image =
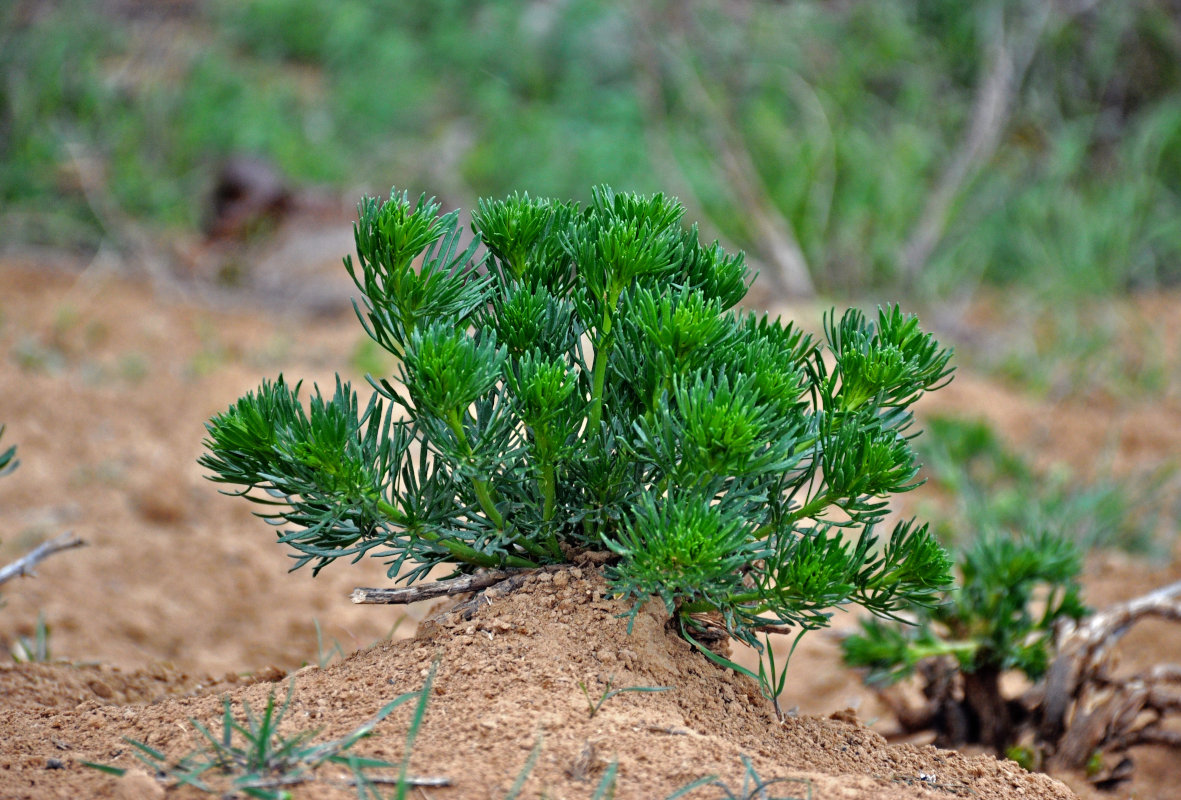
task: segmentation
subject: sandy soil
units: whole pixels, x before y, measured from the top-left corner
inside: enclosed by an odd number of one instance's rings
[[[194,303],[186,292],[161,291],[106,264],[46,266],[45,259],[9,258],[0,263],[0,422],[9,425],[2,444],[18,444],[21,468],[0,482],[0,563],[7,563],[44,539],[71,529],[89,543],[42,563],[37,576],[4,585],[0,640],[7,646],[32,633],[39,613],[49,625],[54,664],[0,667],[0,797],[154,797],[158,786],[144,774],[118,780],[80,765],[85,760],[135,767],[124,735],[179,757],[196,745],[188,717],[215,724],[224,694],[259,708],[296,673],[289,724],[335,738],[358,726],[390,699],[420,687],[432,659],[439,658],[438,676],[412,762],[412,773],[447,776],[455,786],[416,790],[431,798],[504,797],[540,736],[541,752],[522,797],[590,797],[608,764],[618,762],[618,798],[662,797],[702,774],[719,774],[737,792],[746,755],[763,778],[790,777],[802,782],[776,786],[783,796],[842,797],[1071,797],[1061,784],[988,757],[941,752],[919,745],[891,746],[863,723],[888,732],[893,724],[852,673],[838,668],[833,638],[815,634],[795,656],[784,704],[801,713],[780,727],[748,681],[722,672],[665,631],[659,611],[642,614],[634,636],[625,636],[596,574],[587,569],[544,579],[482,607],[469,621],[445,615],[418,626],[429,610],[354,606],[346,600],[353,586],[388,584],[381,564],[335,565],[313,580],[308,571],[286,575],[287,557],[243,502],[219,496],[197,466],[205,419],[278,372],[327,384],[336,370],[359,381],[356,356],[364,335],[347,309],[319,302],[312,313],[296,291],[277,304],[244,294],[233,305]],[[1119,472],[1154,466],[1181,453],[1181,373],[1171,352],[1169,388],[1146,401],[1087,395],[1055,400],[1031,397],[963,370],[950,388],[924,401],[924,409],[985,417],[1014,445],[1043,461],[1112,465]],[[1098,606],[1181,576],[1178,568],[1104,555],[1087,568],[1088,601]],[[1077,776],[1060,776],[1084,797],[1171,798],[1181,761],[1176,752],[1144,748],[1133,781],[1103,796]],[[1181,658],[1178,629],[1146,625],[1127,638],[1123,657],[1128,667]],[[400,760],[409,718],[404,706],[357,748],[364,755]],[[1181,296],[1131,303],[1125,312],[1179,341]],[[618,694],[592,719],[578,682],[603,690],[608,679],[616,686],[670,686],[668,692]],[[355,797],[325,775],[296,790],[296,797]],[[724,797],[717,786],[688,796]]]

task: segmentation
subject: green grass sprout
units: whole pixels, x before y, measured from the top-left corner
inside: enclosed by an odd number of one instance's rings
[[[45,620],[44,611],[39,611],[32,638],[25,636],[20,636],[12,647],[12,656],[14,661],[18,663],[45,663],[51,660],[51,654],[49,645],[50,629]]]
[[[433,667],[422,690],[403,694],[380,709],[375,716],[340,739],[317,744],[312,742],[319,730],[305,730],[289,735],[280,734],[279,729],[290,707],[294,691],[294,681],[290,682],[286,698],[278,705],[273,690],[261,712],[256,713],[246,701],[242,702],[244,721],[236,719],[228,696],[223,699],[224,708],[219,729],[215,732],[194,718],[189,721],[204,740],[204,745],[172,762],[162,751],[132,739],[124,739],[137,751],[133,754],[147,766],[152,774],[164,776],[172,786],[191,786],[201,791],[229,796],[239,793],[261,800],[290,800],[289,788],[317,780],[315,770],[327,763],[347,768],[360,798],[380,798],[370,771],[399,769],[397,797],[404,798],[407,788],[416,781],[407,775],[409,755],[422,718],[434,672]],[[406,755],[401,765],[355,755],[348,752],[395,709],[410,700],[418,700],[406,742]],[[81,762],[86,766],[117,777],[125,774],[126,769],[92,762]]]
[[[539,734],[537,739],[527,758],[525,763],[505,796],[505,800],[516,800],[536,765],[541,753],[543,742],[543,737]]]
[[[319,668],[323,669],[335,658],[339,658],[343,660],[345,656],[343,648],[339,640],[334,639],[332,647],[327,650],[324,648],[321,628],[318,619],[313,619],[313,623],[316,637],[316,663]]]
[[[585,683],[581,681],[577,683],[587,700],[590,718],[594,718],[606,701],[617,695],[627,692],[656,692],[671,691],[673,687],[650,687],[646,686],[626,687],[612,689],[612,679],[609,678],[606,683],[606,689],[597,699],[593,699]]]

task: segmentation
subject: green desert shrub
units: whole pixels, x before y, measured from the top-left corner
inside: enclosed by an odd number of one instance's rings
[[[912,403],[948,380],[950,354],[897,307],[825,316],[823,344],[791,323],[735,308],[751,282],[743,257],[701,242],[673,198],[620,193],[599,186],[587,206],[521,195],[481,203],[473,216],[474,239],[462,236],[457,211],[439,217],[436,203],[392,193],[388,200],[364,199],[355,231],[358,258],[345,263],[361,294],[357,315],[372,339],[400,360],[395,376],[373,378],[369,400],[338,378],[331,394],[315,389],[306,400],[283,376],[264,383],[208,422],[207,452],[200,460],[213,479],[262,504],[298,567],[373,556],[386,560],[390,576],[412,583],[443,563],[464,574],[481,568],[526,569],[568,562],[586,551],[604,551],[611,590],[635,605],[659,596],[689,638],[700,635],[703,616],[741,641],[760,647],[760,632],[821,628],[835,608],[854,603],[885,617],[934,602],[949,579],[947,556],[926,527],[909,520],[883,531],[889,496],[917,486]]]

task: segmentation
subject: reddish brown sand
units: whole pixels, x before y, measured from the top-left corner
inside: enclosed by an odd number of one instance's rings
[[[159,784],[142,772],[121,781],[79,765],[84,760],[134,767],[126,735],[180,757],[198,743],[188,718],[215,724],[224,693],[257,709],[297,671],[288,729],[321,728],[320,739],[343,736],[395,696],[419,688],[434,657],[440,658],[436,685],[412,761],[412,773],[449,777],[456,787],[415,789],[417,798],[503,798],[540,737],[540,754],[522,797],[590,797],[609,763],[618,762],[618,798],[660,798],[703,774],[718,774],[739,794],[744,754],[761,776],[802,779],[772,787],[783,797],[1071,797],[1062,785],[985,756],[966,757],[913,746],[892,747],[841,709],[854,705],[860,718],[883,732],[894,727],[853,673],[839,668],[832,638],[814,634],[794,656],[783,707],[799,706],[801,715],[780,726],[748,681],[720,670],[663,629],[661,613],[643,613],[629,638],[594,574],[561,574],[484,605],[470,622],[435,621],[410,638],[426,610],[352,606],[345,597],[354,586],[388,584],[381,564],[335,565],[313,580],[307,571],[286,576],[287,557],[242,501],[220,497],[196,465],[205,419],[279,371],[326,385],[337,369],[358,378],[351,362],[363,335],[349,311],[323,316],[253,311],[200,306],[100,268],[48,270],[40,260],[0,262],[0,422],[8,425],[2,445],[18,444],[22,467],[0,482],[0,564],[68,528],[90,545],[52,557],[37,574],[1,587],[0,643],[31,635],[40,612],[50,627],[54,663],[0,668],[0,797],[158,797]],[[1045,464],[1060,459],[1091,468],[1110,456],[1119,471],[1154,466],[1181,452],[1177,354],[1168,352],[1169,388],[1147,400],[1075,397],[1051,403],[966,372],[923,408],[988,418],[1009,442]],[[1087,568],[1088,601],[1099,606],[1181,576],[1121,556],[1100,556]],[[1060,776],[1085,797],[1171,799],[1181,761],[1173,750],[1140,748],[1135,777],[1113,794],[1100,795],[1077,776]],[[1128,669],[1164,658],[1181,662],[1181,635],[1164,624],[1132,633],[1123,658]],[[406,705],[381,724],[357,752],[393,760],[401,758],[410,709]],[[1163,341],[1178,341],[1181,296],[1130,307],[1129,313],[1147,314]],[[602,693],[609,678],[614,686],[670,686],[668,692],[618,694],[592,719],[578,681]],[[296,798],[357,796],[325,769],[316,783],[295,788]],[[343,661],[327,652],[335,641],[352,656]],[[297,670],[320,659],[333,662],[327,669]],[[317,654],[315,620],[323,628],[323,650]],[[717,786],[690,797],[724,797]],[[182,789],[169,797],[206,796]],[[410,617],[384,642],[404,612]]]
[[[287,717],[290,731],[315,726],[327,740],[343,737],[393,698],[422,686],[429,664],[438,663],[428,709],[411,758],[413,774],[450,778],[451,787],[429,789],[430,797],[503,797],[537,742],[541,753],[527,781],[530,796],[589,797],[612,761],[618,765],[618,798],[660,798],[709,773],[740,787],[743,755],[762,779],[792,778],[777,791],[782,796],[905,798],[932,792],[994,800],[1016,796],[1068,799],[1073,795],[1060,783],[986,756],[971,757],[926,746],[890,746],[849,712],[777,722],[753,682],[712,664],[666,628],[667,615],[653,602],[638,617],[629,637],[622,603],[604,597],[605,585],[597,571],[578,568],[538,576],[516,592],[479,602],[472,617],[447,612],[423,624],[414,640],[377,645],[327,669],[310,667],[291,676],[296,689]],[[177,759],[198,741],[183,720],[193,717],[216,731],[222,693],[261,709],[269,692],[287,687],[263,681],[240,687],[190,685],[189,695],[137,706],[167,681],[181,689],[180,676],[142,673],[127,676],[95,668],[43,666],[0,671],[0,683],[17,708],[0,727],[5,746],[3,781],[5,797],[62,798],[117,796],[128,784],[81,766],[84,760],[136,767],[124,736],[143,742]],[[407,710],[385,721],[358,748],[363,754],[392,759],[400,757],[411,713]],[[335,784],[336,769],[323,768],[314,783],[299,787],[300,797],[349,797],[353,790]],[[622,693],[607,700],[593,717],[579,683],[597,697],[608,687],[669,687],[658,693]],[[717,797],[718,789],[703,787],[690,797]]]

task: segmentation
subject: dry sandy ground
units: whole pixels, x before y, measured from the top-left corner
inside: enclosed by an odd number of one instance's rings
[[[618,762],[618,798],[663,797],[696,777],[716,772],[738,792],[744,754],[763,776],[799,779],[774,787],[780,797],[1070,797],[1063,785],[986,757],[968,757],[920,746],[891,747],[844,709],[886,732],[893,726],[854,675],[838,667],[832,638],[815,634],[794,657],[784,704],[802,714],[779,727],[751,684],[720,671],[664,630],[659,612],[645,613],[631,638],[623,633],[596,574],[589,569],[543,580],[481,608],[471,620],[444,616],[414,632],[427,610],[351,605],[346,596],[354,586],[387,583],[380,563],[330,567],[314,580],[307,571],[286,575],[287,557],[243,502],[220,496],[197,467],[205,419],[278,372],[327,385],[336,370],[357,381],[356,356],[364,335],[348,311],[311,313],[240,298],[237,306],[198,304],[101,266],[49,268],[40,260],[10,258],[0,264],[0,422],[8,425],[2,444],[18,444],[22,467],[0,482],[0,563],[7,563],[46,538],[71,529],[89,543],[44,562],[36,577],[4,585],[0,642],[31,635],[39,613],[50,626],[54,664],[0,667],[0,797],[156,797],[153,781],[113,778],[80,765],[85,760],[135,767],[125,735],[179,757],[196,744],[188,717],[215,724],[223,693],[261,708],[271,690],[286,691],[285,675],[299,669],[288,724],[336,738],[360,724],[394,696],[420,688],[432,659],[440,658],[435,687],[414,755],[412,773],[450,777],[455,787],[415,790],[430,798],[504,797],[539,739],[541,752],[522,797],[590,797],[609,763]],[[924,400],[924,410],[985,417],[1023,453],[1082,466],[1109,461],[1118,471],[1154,466],[1181,453],[1181,409],[1176,352],[1170,353],[1170,387],[1147,401],[1089,395],[1051,402],[962,371],[950,388]],[[1088,566],[1088,601],[1098,606],[1181,576],[1181,570],[1105,556]],[[1060,776],[1085,797],[1171,798],[1181,761],[1176,752],[1143,749],[1135,778],[1112,795],[1100,795],[1075,776]],[[1174,626],[1146,626],[1130,635],[1123,652],[1127,666],[1181,659],[1181,637]],[[357,752],[398,761],[409,721],[409,704],[383,722]],[[1181,296],[1149,299],[1128,308],[1175,343],[1181,329]],[[671,686],[668,692],[618,694],[592,719],[578,682],[603,692],[608,679],[616,686]],[[296,798],[356,796],[327,775],[295,789]],[[689,797],[724,797],[714,786]],[[329,652],[335,643],[352,656],[342,659]]]

